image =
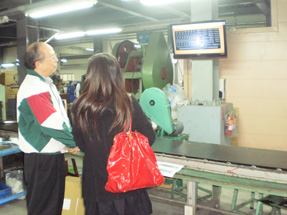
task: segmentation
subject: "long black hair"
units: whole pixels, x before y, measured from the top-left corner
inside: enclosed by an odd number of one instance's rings
[[[118,131],[122,131],[126,122],[129,126],[130,117],[132,112],[132,106],[130,98],[125,89],[122,75],[118,61],[114,56],[106,53],[100,53],[92,56],[90,59],[85,80],[83,84],[83,89],[82,93],[72,105],[72,113],[74,113],[74,118],[73,123],[76,123],[86,135],[90,136],[88,128],[89,128],[89,118],[93,115],[93,123],[94,129],[98,138],[99,136],[97,129],[97,116],[99,116],[107,109],[111,103],[115,106],[115,119],[109,131],[115,128]]]

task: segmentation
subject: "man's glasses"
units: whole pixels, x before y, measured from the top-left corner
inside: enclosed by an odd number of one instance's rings
[[[57,59],[57,54],[55,53],[51,56],[53,57],[47,58],[43,59],[45,60],[53,60]]]
[[[55,53],[53,54],[52,55],[52,56],[48,58],[43,58],[37,59],[33,62],[39,61],[44,62],[42,61],[49,60],[56,60],[57,58],[57,54]]]

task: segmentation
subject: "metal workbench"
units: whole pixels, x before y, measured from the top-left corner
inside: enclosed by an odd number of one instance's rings
[[[2,142],[0,142],[0,157],[1,157],[14,154],[16,153],[20,153],[21,152],[18,146],[14,145],[6,144]],[[0,205],[4,204],[8,202],[21,197],[25,195],[25,192],[21,192],[17,194],[13,194],[10,196],[8,196],[4,198],[0,199]]]
[[[15,122],[7,122],[6,120],[6,123],[0,123],[0,134],[5,135],[3,136],[17,137],[18,128],[18,124]],[[17,145],[9,144],[9,142],[1,141],[0,142],[0,158],[6,156],[18,153],[22,152],[21,151]],[[14,194],[13,194],[4,198],[0,199],[0,205],[4,204],[8,202],[21,197],[25,195],[25,192],[20,192],[22,193]],[[3,166],[2,164],[0,167]]]

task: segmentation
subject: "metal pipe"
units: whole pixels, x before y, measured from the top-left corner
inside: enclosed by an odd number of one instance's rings
[[[48,43],[60,32],[58,32],[56,33],[45,41],[47,43]]]
[[[53,31],[60,32],[60,30],[48,27],[43,26],[39,26],[27,25],[27,27],[32,28],[41,28],[41,29]]]

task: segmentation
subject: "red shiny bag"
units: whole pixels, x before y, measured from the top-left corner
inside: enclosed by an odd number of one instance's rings
[[[152,187],[157,186],[164,183],[164,178],[158,168],[158,167],[155,155],[152,149],[149,144],[148,138],[141,134],[137,132],[131,132],[131,121],[130,123],[129,132],[122,132],[118,134],[114,137],[114,142],[109,155],[107,167],[108,175],[108,181],[106,184],[105,189],[110,192],[117,193],[121,193],[129,191],[148,187]]]

